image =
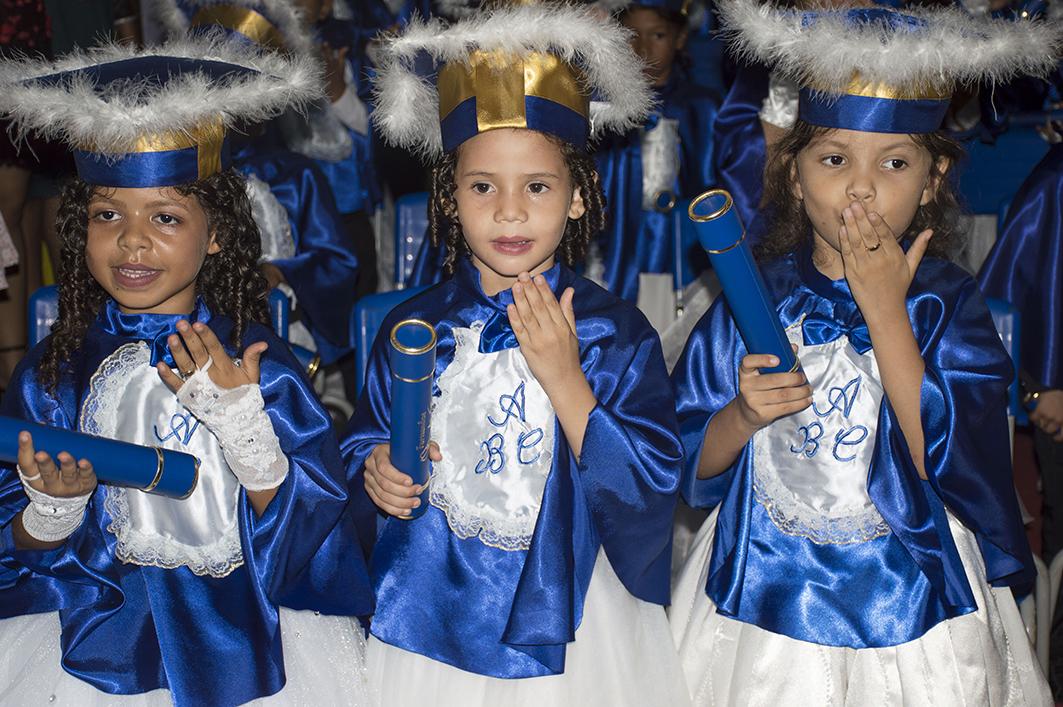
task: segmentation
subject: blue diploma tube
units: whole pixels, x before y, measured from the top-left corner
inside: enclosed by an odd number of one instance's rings
[[[780,361],[780,365],[770,369],[761,369],[767,373],[787,372],[797,370],[799,364],[779,320],[775,307],[748,245],[744,242],[745,232],[737,213],[733,208],[732,196],[726,190],[714,189],[702,194],[692,201],[688,209],[688,216],[694,222],[699,241],[708,254],[712,265],[720,281],[738,329],[749,353],[776,355]]]
[[[397,469],[410,476],[415,484],[426,487],[419,497],[421,502],[405,519],[417,519],[427,510],[429,493],[427,487],[430,471],[429,449],[430,415],[437,338],[433,326],[421,320],[409,319],[397,323],[390,332],[390,363],[392,379],[391,394],[391,462]]]
[[[33,423],[11,417],[0,417],[0,462],[17,463],[19,432],[24,431],[30,432],[35,450],[48,452],[54,459],[60,452],[65,451],[77,459],[86,459],[91,462],[98,480],[103,483],[134,488],[142,491],[179,499],[189,497],[198,483],[199,460],[191,455],[175,451],[141,445]]]

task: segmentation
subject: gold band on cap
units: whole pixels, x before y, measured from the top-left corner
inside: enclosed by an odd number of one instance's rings
[[[854,72],[848,84],[840,90],[826,89],[812,85],[811,89],[830,94],[837,94],[896,100],[948,100],[951,96],[951,92],[927,83],[919,85],[910,85],[902,87],[868,81],[858,72]]]
[[[285,46],[282,34],[266,17],[249,8],[230,5],[218,5],[202,9],[194,15],[191,21],[191,27],[199,27],[209,25],[217,25],[246,36],[256,43],[274,49],[283,50]]]
[[[198,175],[201,180],[222,170],[221,152],[226,133],[224,123],[221,116],[217,116],[189,130],[143,136],[139,138],[128,152],[135,153],[160,152],[192,148],[197,148],[198,168]]]
[[[466,100],[475,96],[478,133],[499,128],[527,128],[525,101],[526,96],[542,98],[567,107],[585,118],[589,116],[589,98],[581,88],[581,77],[579,71],[553,54],[539,53],[517,56],[497,50],[488,51],[476,50],[469,55],[468,60],[448,63],[439,71],[437,80],[441,120]]]

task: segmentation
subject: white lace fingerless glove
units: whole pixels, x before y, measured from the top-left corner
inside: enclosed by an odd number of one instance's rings
[[[213,382],[207,374],[211,361],[207,365],[197,370],[178,391],[178,400],[198,419],[206,425],[218,440],[227,463],[243,487],[251,491],[261,491],[275,488],[283,482],[289,472],[289,463],[264,407],[260,386],[256,384],[249,384],[230,389],[222,389]]]
[[[86,506],[93,492],[74,497],[58,498],[37,490],[30,486],[27,479],[33,480],[40,477],[27,477],[18,469],[24,490],[30,500],[22,515],[22,526],[29,536],[41,542],[55,542],[64,540],[75,532],[82,522]]]
[[[759,116],[762,121],[783,129],[790,129],[797,120],[798,114],[799,93],[797,85],[772,73],[770,78],[768,94],[763,101]]]

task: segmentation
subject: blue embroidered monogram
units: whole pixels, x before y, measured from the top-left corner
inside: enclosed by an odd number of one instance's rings
[[[507,550],[525,550],[530,542],[553,457],[555,421],[550,401],[530,370],[518,347],[484,352],[482,342],[484,326],[478,322],[471,328],[455,328],[455,357],[438,379],[440,395],[433,404],[432,437],[439,444],[444,459],[434,465],[429,502],[445,512],[450,530],[462,538],[476,538],[487,545]]]
[[[789,340],[798,345],[803,369],[813,389],[813,402],[810,408],[778,420],[754,435],[754,497],[765,508],[772,523],[785,533],[808,538],[818,544],[847,544],[865,542],[889,531],[869,498],[866,486],[879,410],[883,393],[873,350],[859,352],[844,334],[829,342],[805,344],[800,326],[788,329]]]
[[[169,424],[169,432],[164,436],[161,435],[157,424],[152,426],[155,437],[160,443],[164,443],[172,438],[178,440],[182,445],[187,446],[200,423],[191,413],[175,413],[170,417]]]

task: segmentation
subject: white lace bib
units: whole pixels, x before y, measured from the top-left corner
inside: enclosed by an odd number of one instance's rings
[[[845,336],[823,345],[803,346],[800,324],[786,331],[791,341],[798,345],[801,365],[813,389],[813,406],[799,413],[781,418],[753,436],[754,490],[757,501],[766,509],[773,523],[784,533],[806,537],[819,544],[848,544],[862,542],[887,534],[890,530],[867,494],[867,478],[876,438],[877,424],[883,391],[873,350],[860,355]]]
[[[476,538],[487,545],[506,550],[526,550],[530,545],[545,486],[552,464],[555,430],[555,416],[548,397],[532,373],[518,347],[484,355],[478,352],[482,323],[475,323],[472,328],[456,328],[454,359],[437,381],[441,393],[432,407],[431,438],[439,444],[444,461],[434,464],[429,502],[445,512],[451,530],[461,538]]]
[[[148,346],[140,342],[123,345],[103,361],[90,382],[90,389],[82,407],[80,428],[85,432],[115,439],[189,453],[200,459],[199,480],[194,492],[186,499],[174,499],[116,486],[105,486],[105,508],[113,520],[107,529],[117,537],[116,555],[122,562],[170,569],[185,565],[196,574],[223,577],[243,563],[237,511],[240,485],[226,463],[216,437],[178,402],[176,394],[167,388],[150,362]]]

